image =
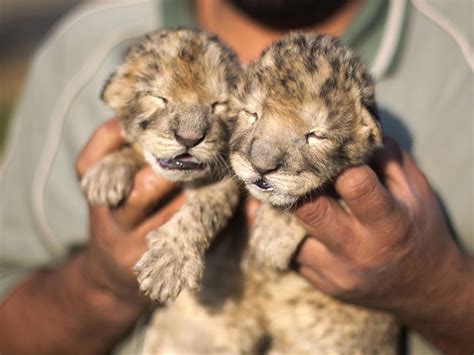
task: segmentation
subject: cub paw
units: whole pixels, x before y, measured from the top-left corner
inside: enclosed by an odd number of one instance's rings
[[[252,233],[250,242],[251,250],[251,258],[253,263],[258,267],[273,270],[284,271],[288,270],[295,248],[286,248],[282,245],[283,239],[281,236],[276,236],[272,233],[268,233],[268,230],[261,228],[255,228]]]
[[[133,182],[135,170],[132,166],[118,163],[113,158],[113,156],[109,156],[98,162],[87,171],[81,181],[81,187],[85,194],[88,201],[92,204],[106,204],[111,207],[116,207],[127,197],[131,189]]]
[[[155,230],[149,237],[150,248],[141,258],[137,263],[134,268],[142,292],[153,300],[162,303],[175,300],[183,288],[196,291],[199,287],[203,272],[203,257],[193,251],[180,243],[172,236]]]

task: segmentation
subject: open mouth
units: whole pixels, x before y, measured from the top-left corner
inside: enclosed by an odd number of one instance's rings
[[[271,184],[264,179],[262,178],[252,183],[255,187],[256,186],[259,190],[267,192],[273,191],[273,188]]]
[[[163,169],[174,170],[202,170],[205,168],[205,164],[194,157],[187,153],[179,155],[174,158],[170,159],[158,159],[158,163]]]

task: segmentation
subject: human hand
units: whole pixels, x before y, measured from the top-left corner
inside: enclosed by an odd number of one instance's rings
[[[146,250],[146,235],[164,224],[184,202],[184,197],[179,195],[155,212],[157,206],[172,193],[176,190],[176,185],[156,175],[151,168],[147,167],[138,172],[135,177],[131,192],[123,204],[116,208],[110,209],[104,205],[89,205],[90,237],[90,242],[84,253],[84,276],[96,287],[111,293],[116,297],[132,302],[144,303],[144,298],[138,292],[138,284],[132,270],[136,262]],[[120,122],[116,119],[112,119],[99,127],[79,155],[76,164],[76,169],[80,178],[95,163],[109,153],[120,147],[125,142],[120,134]]]
[[[297,259],[300,273],[319,289],[328,294],[349,302],[391,311],[402,320],[417,328],[430,338],[436,334],[459,336],[461,332],[445,325],[464,319],[469,300],[467,296],[473,288],[473,260],[463,254],[455,243],[439,204],[426,179],[405,151],[401,152],[393,141],[388,141],[382,151],[378,152],[375,161],[375,169],[379,174],[380,180],[372,169],[365,165],[348,169],[335,180],[335,188],[342,200],[342,205],[331,197],[322,195],[298,207],[296,214],[310,234],[301,247]],[[473,329],[473,320],[467,329]]]

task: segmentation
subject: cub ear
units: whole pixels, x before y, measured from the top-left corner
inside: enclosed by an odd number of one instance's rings
[[[125,109],[133,99],[133,84],[132,75],[122,66],[112,73],[105,83],[100,96],[103,101],[119,115],[123,114]]]
[[[370,146],[375,147],[382,146],[383,138],[383,134],[380,122],[379,117],[377,106],[374,100],[368,101],[362,101],[360,109],[360,119],[358,132],[359,134],[359,138],[368,142]]]

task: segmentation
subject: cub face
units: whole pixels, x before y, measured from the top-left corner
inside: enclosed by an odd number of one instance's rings
[[[268,47],[255,62],[251,63],[239,82],[233,98],[233,108],[237,111],[235,128],[231,140],[230,161],[235,172],[244,182],[249,191],[259,199],[277,206],[287,206],[295,203],[298,199],[319,188],[349,166],[363,163],[376,147],[382,145],[382,133],[376,114],[373,83],[360,60],[352,51],[330,36],[291,34]]]
[[[117,114],[121,120],[124,135],[127,140],[142,149],[145,158],[158,174],[172,181],[187,181],[210,176],[223,161],[222,155],[228,154],[229,124],[227,107],[231,90],[235,85],[240,69],[240,65],[235,55],[213,35],[197,31],[181,29],[177,30],[161,30],[142,37],[132,45],[125,57],[123,62],[105,85],[101,97]]]

